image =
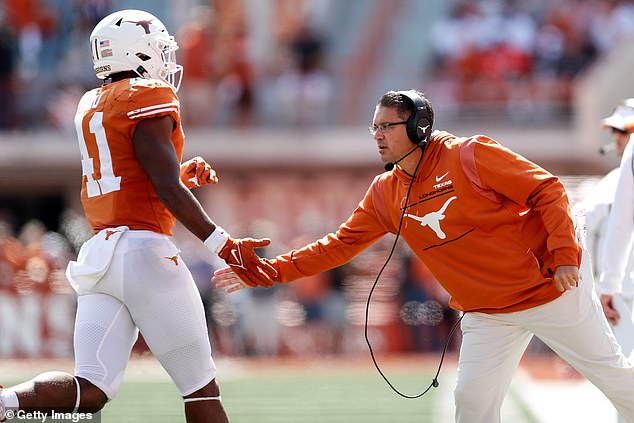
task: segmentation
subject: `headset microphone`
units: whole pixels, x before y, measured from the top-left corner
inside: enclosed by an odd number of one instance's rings
[[[386,163],[384,166],[385,171],[391,171],[396,165],[397,164],[403,160],[419,148],[418,145],[417,146],[403,156],[399,159],[395,161]]]

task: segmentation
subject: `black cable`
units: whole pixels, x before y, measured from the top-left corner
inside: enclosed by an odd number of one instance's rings
[[[439,384],[437,379],[440,373],[444,359],[449,343],[456,328],[464,316],[464,313],[453,326],[449,333],[443,349],[440,361],[435,375],[429,386],[422,392],[416,395],[409,395],[401,393],[388,379],[380,368],[376,360],[368,335],[368,328],[369,308],[372,296],[383,272],[387,266],[392,257],[399,239],[404,218],[408,205],[410,195],[414,182],[416,176],[424,154],[421,155],[411,178],[410,184],[406,195],[405,202],[400,219],[396,235],[389,254],[386,260],[380,270],[373,284],[367,299],[365,314],[365,321],[364,330],[365,340],[370,352],[372,360],[376,369],[384,380],[392,390],[402,397],[409,399],[414,399],[419,398],[426,394],[432,387],[438,387]]]

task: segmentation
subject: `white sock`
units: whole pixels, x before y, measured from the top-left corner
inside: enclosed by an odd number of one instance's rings
[[[185,403],[202,401],[215,400],[220,401],[221,399],[220,395],[215,397],[203,397],[185,398],[184,401]]]
[[[18,409],[19,405],[18,398],[15,392],[7,389],[0,389],[0,399],[3,403],[7,409]]]
[[[81,391],[79,382],[77,378],[78,377],[73,377],[76,387],[76,401],[75,406],[72,412],[73,414],[78,412],[80,404],[81,395]]]

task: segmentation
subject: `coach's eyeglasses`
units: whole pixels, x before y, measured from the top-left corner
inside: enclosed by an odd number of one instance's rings
[[[377,125],[373,125],[369,127],[368,128],[369,133],[373,136],[380,130],[381,131],[385,133],[385,132],[390,131],[392,127],[398,125],[405,124],[408,122],[406,121],[402,121],[398,122],[383,122]]]

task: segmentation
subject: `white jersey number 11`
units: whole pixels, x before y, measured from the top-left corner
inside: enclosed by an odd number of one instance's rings
[[[111,153],[109,148],[103,123],[103,112],[95,112],[91,118],[89,124],[90,134],[95,138],[98,151],[98,158],[100,165],[100,177],[95,180],[94,173],[94,159],[89,156],[82,125],[83,113],[78,113],[75,118],[75,123],[81,155],[82,175],[87,178],[86,185],[86,191],[89,198],[120,190],[121,177],[114,175]]]

